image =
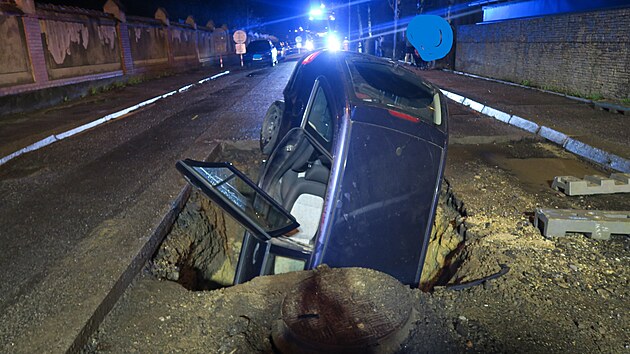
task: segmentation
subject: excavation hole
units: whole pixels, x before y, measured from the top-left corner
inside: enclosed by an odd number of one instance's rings
[[[195,291],[212,290],[232,285],[240,250],[242,237],[245,231],[241,226],[201,193],[193,189],[189,198],[166,237],[149,263],[149,271],[158,278],[177,282],[187,289]],[[258,141],[246,141],[244,142],[228,142],[220,143],[208,159],[212,161],[230,161],[240,170],[256,180],[262,161]]]
[[[233,282],[241,246],[242,238],[245,231],[240,225],[202,194],[193,189],[189,198],[168,234],[149,264],[149,270],[156,277],[177,282],[187,289],[195,291],[212,290],[230,286]],[[440,197],[429,244],[426,254],[420,286],[423,291],[430,291],[434,286],[447,284],[462,262],[463,229],[462,220],[463,203],[453,196],[447,183],[444,184]],[[256,180],[260,169],[263,157],[260,153],[257,140],[252,142],[222,143],[217,147],[209,160],[218,161],[229,161],[246,174]]]

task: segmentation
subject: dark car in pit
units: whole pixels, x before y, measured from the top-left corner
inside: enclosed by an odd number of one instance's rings
[[[273,66],[278,63],[278,52],[272,41],[266,40],[256,40],[249,43],[246,48],[246,52],[243,57],[244,62],[247,66],[260,65],[268,65]]]
[[[253,182],[227,162],[178,161],[177,168],[189,181],[246,227],[234,282],[238,284],[258,276],[312,268],[325,264],[332,267],[358,267],[371,268],[390,274],[406,285],[418,286],[435,212],[446,156],[448,132],[446,102],[439,90],[395,62],[357,53],[316,51],[302,58],[298,63],[284,91],[284,102],[276,102],[268,109],[261,134],[261,149],[270,155],[257,182]]]

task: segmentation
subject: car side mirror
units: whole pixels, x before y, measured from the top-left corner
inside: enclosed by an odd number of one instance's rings
[[[434,124],[438,126],[442,124],[442,113],[440,96],[439,92],[434,93],[433,104],[434,109],[433,116],[433,120]]]

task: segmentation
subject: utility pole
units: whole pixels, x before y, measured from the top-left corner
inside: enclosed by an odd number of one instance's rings
[[[395,62],[396,59],[397,41],[397,40],[398,10],[398,8],[399,0],[394,0],[394,24],[393,45],[393,49],[392,58]]]
[[[368,35],[370,38],[373,37],[372,30],[371,11],[371,6],[369,2],[368,1],[367,7],[368,25]]]
[[[348,36],[348,41],[351,41],[351,0],[348,0]]]

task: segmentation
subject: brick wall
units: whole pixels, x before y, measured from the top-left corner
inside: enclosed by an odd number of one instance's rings
[[[458,26],[457,31],[456,56],[456,70],[566,92],[583,96],[600,96],[621,99],[630,97],[630,8],[516,20],[487,24]]]

